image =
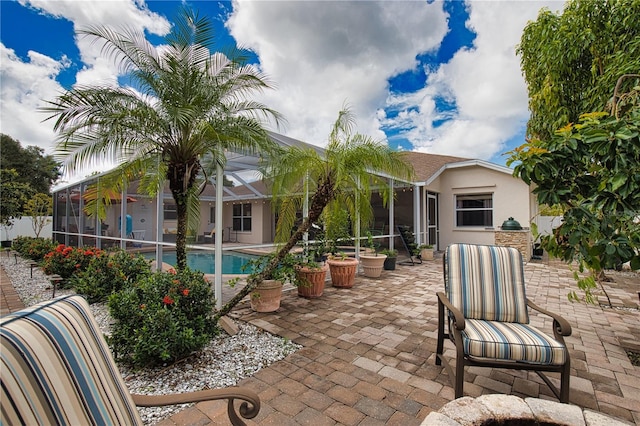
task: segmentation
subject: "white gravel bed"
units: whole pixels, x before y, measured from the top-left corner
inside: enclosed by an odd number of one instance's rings
[[[234,386],[241,380],[254,374],[262,368],[282,359],[302,347],[249,324],[237,322],[241,332],[234,336],[230,336],[223,332],[215,338],[199,353],[174,365],[155,368],[134,370],[119,364],[120,371],[130,391],[136,393],[153,395],[160,394],[177,393]],[[33,279],[30,275],[29,262],[18,257],[17,264],[13,255],[9,256],[0,252],[0,261],[25,305],[29,306],[51,298],[51,285],[45,274],[39,268],[33,270]],[[187,404],[177,406],[146,408],[142,407],[138,408],[145,425],[153,424],[188,406]],[[110,333],[111,318],[105,304],[92,304],[91,309],[104,334]],[[72,290],[57,290],[56,295],[72,294]]]

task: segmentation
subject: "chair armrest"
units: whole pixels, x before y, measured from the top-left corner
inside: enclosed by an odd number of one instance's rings
[[[538,306],[534,303],[531,300],[527,299],[527,305],[531,308],[548,316],[554,319],[554,328],[558,331],[560,335],[565,336],[570,336],[572,332],[572,328],[568,321],[559,315],[552,312],[546,310]]]
[[[443,292],[437,292],[438,302],[446,306],[449,311],[453,314],[454,318],[454,322],[457,330],[465,330],[465,319],[463,315],[460,310],[453,306]]]
[[[176,394],[158,395],[151,395],[131,394],[133,401],[137,406],[146,407],[152,407],[215,400],[228,399],[228,405],[227,410],[230,419],[233,425],[246,425],[235,412],[235,408],[233,403],[235,399],[242,400],[239,410],[240,415],[247,420],[256,417],[260,410],[260,400],[257,394],[253,391],[247,388],[241,387],[228,387],[220,389],[210,389],[199,391]]]

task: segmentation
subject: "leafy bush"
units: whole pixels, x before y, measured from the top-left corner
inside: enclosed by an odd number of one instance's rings
[[[38,238],[19,236],[14,239],[12,243],[12,248],[19,253],[22,257],[30,259],[37,262],[41,262],[46,254],[52,251],[56,248],[57,243],[56,243],[50,239],[44,238]]]
[[[135,255],[124,250],[118,249],[111,252],[101,252],[92,257],[85,269],[71,278],[71,284],[78,293],[85,295],[90,303],[105,302],[110,294],[121,290],[131,283],[137,282],[151,273],[149,262],[139,254]]]
[[[42,267],[43,271],[47,274],[57,274],[66,280],[86,269],[91,259],[103,251],[96,248],[76,248],[59,244],[55,249],[44,256],[44,261]]]
[[[217,332],[217,328],[213,318],[214,300],[210,285],[204,278],[203,273],[187,270],[176,273],[157,272],[144,278],[109,297],[108,304],[111,315],[116,321],[108,340],[115,355],[119,360],[137,366],[149,366],[174,362],[202,349]]]

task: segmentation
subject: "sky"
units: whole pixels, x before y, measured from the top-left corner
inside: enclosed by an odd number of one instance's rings
[[[0,131],[20,141],[22,146],[35,145],[54,155],[56,139],[52,121],[37,108],[77,84],[119,84],[117,66],[88,39],[76,37],[75,30],[90,25],[128,26],[144,32],[151,43],[159,46],[183,4],[209,17],[215,25],[221,47],[234,43],[251,51],[254,63],[268,76],[275,88],[255,98],[283,114],[287,122],[278,132],[303,141],[324,147],[339,110],[347,103],[357,116],[357,131],[388,143],[393,148],[487,160],[504,166],[508,157],[503,154],[523,143],[528,115],[526,88],[515,49],[527,22],[535,20],[541,7],[562,11],[563,1],[488,0],[408,1],[235,1],[55,0],[0,0]]]

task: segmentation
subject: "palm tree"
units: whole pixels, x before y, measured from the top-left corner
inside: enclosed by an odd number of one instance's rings
[[[157,49],[145,39],[144,34],[132,29],[117,31],[101,26],[91,26],[79,31],[81,35],[87,36],[102,44],[102,51],[118,61],[124,75],[129,78],[131,87],[116,87],[101,85],[75,87],[50,102],[42,110],[56,120],[54,128],[58,133],[57,150],[65,159],[66,166],[71,170],[100,161],[110,160],[119,165],[102,180],[100,186],[121,189],[131,180],[141,179],[141,184],[153,195],[162,190],[166,178],[177,207],[177,236],[176,240],[177,268],[186,268],[186,238],[189,218],[197,214],[196,201],[208,174],[207,163],[224,167],[226,151],[270,153],[274,146],[263,126],[270,119],[280,123],[280,114],[255,101],[248,100],[249,95],[271,87],[268,81],[255,67],[247,64],[241,50],[233,48],[224,53],[209,51],[215,46],[211,22],[184,8],[166,39],[166,44]]]
[[[374,187],[381,190],[385,201],[392,195],[387,180],[390,177],[406,181],[412,180],[413,168],[403,160],[401,152],[391,150],[387,145],[360,134],[351,135],[355,124],[355,117],[348,107],[344,107],[340,112],[333,126],[324,155],[319,154],[317,150],[310,148],[291,147],[279,156],[276,162],[270,162],[263,173],[271,185],[274,208],[278,211],[279,217],[276,229],[276,241],[283,243],[269,265],[261,273],[250,276],[246,286],[217,313],[218,317],[226,314],[263,280],[270,275],[272,271],[320,218],[325,209],[330,212],[336,209],[347,209],[352,217],[356,217],[356,211],[364,223],[373,216],[369,198]],[[297,212],[301,211],[307,192],[310,196],[308,214],[292,234]]]

